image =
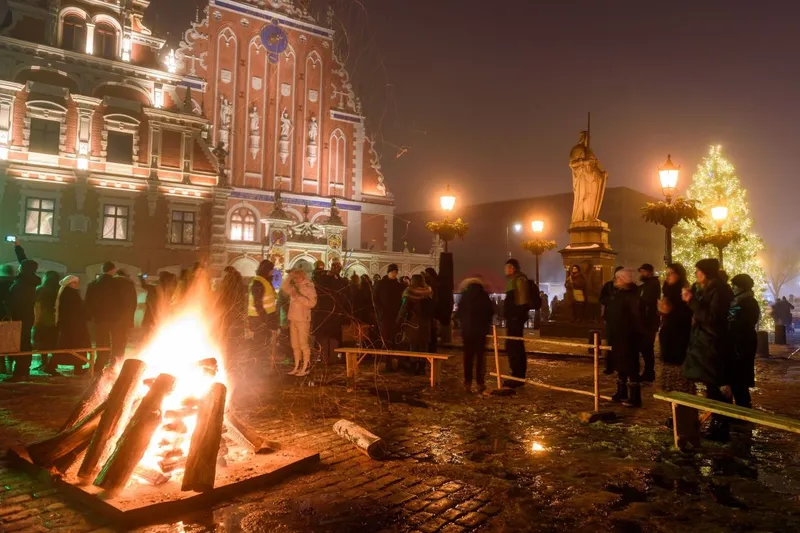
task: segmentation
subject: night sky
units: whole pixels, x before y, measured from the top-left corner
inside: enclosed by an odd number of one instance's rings
[[[475,203],[572,190],[568,154],[586,123],[586,112],[592,111],[592,146],[610,174],[609,186],[627,186],[660,197],[657,168],[670,152],[683,171],[679,188],[683,192],[709,144],[722,144],[750,195],[756,226],[769,245],[797,245],[800,232],[795,221],[800,197],[795,188],[800,122],[800,40],[797,36],[798,2],[731,0],[672,0],[666,3],[635,0],[496,0],[337,0],[337,20],[346,26],[352,78],[368,115],[369,127],[378,137],[388,186],[395,193],[399,212],[433,207],[446,183],[457,190],[460,202]],[[195,0],[156,0],[147,17],[163,31],[193,15]]]

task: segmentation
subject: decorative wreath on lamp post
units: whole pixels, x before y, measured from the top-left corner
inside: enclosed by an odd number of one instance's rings
[[[660,201],[647,203],[641,210],[643,219],[648,222],[660,225],[670,230],[684,220],[692,222],[702,229],[703,225],[700,221],[702,213],[697,206],[697,201],[679,197],[673,202]]]
[[[445,253],[448,249],[448,242],[457,237],[463,239],[469,231],[469,224],[460,218],[451,221],[448,217],[440,221],[434,221],[426,223],[426,229],[432,233],[436,234],[445,244]]]
[[[548,251],[555,249],[557,246],[555,240],[537,239],[532,239],[522,243],[522,248],[536,256],[539,256]]]

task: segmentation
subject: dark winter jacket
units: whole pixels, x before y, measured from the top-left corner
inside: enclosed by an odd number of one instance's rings
[[[689,346],[682,370],[685,377],[691,380],[705,383],[714,386],[722,386],[726,384],[726,361],[729,357],[731,346],[728,328],[728,314],[733,295],[730,286],[718,279],[711,279],[704,288],[700,289],[690,301],[689,306],[693,312],[693,322]]]
[[[34,311],[36,296],[36,288],[40,285],[41,281],[35,272],[36,266],[25,268],[29,264],[26,260],[21,271],[10,288],[6,301],[7,308],[12,320],[17,320],[21,321],[25,324],[32,326],[34,322]]]
[[[430,339],[432,323],[435,310],[432,298],[432,289],[426,285],[421,287],[407,287],[403,293],[400,310],[397,316],[397,322],[410,346],[412,351],[426,351]]]
[[[135,285],[130,279],[122,276],[115,276],[113,279],[117,286],[119,313],[119,325],[123,327],[132,328],[134,325],[135,314],[138,306],[138,297]]]
[[[355,290],[353,298],[354,304],[354,316],[361,322],[367,324],[376,325],[376,320],[375,311],[373,303],[373,290],[371,284],[362,280]]]
[[[616,291],[614,284],[614,279],[611,279],[602,286],[601,291],[599,297],[599,302],[603,308],[603,318],[607,321],[608,308],[611,302]]]
[[[2,276],[0,279],[0,321],[5,320],[10,320],[11,318],[6,305],[10,289],[15,279],[15,276]]]
[[[608,325],[609,344],[613,347],[611,355],[615,370],[628,376],[639,375],[639,359],[640,347],[645,335],[645,327],[643,317],[643,307],[637,287],[632,284],[624,288],[616,290],[608,306],[606,314]]]
[[[74,349],[91,347],[91,341],[88,326],[88,316],[79,290],[66,286],[61,289],[61,293],[58,299],[58,348],[63,349]]]
[[[380,281],[376,282],[373,293],[376,314],[379,322],[395,321],[401,306],[403,294],[405,287],[398,279],[392,279],[385,275]]]
[[[57,348],[58,334],[56,326],[56,301],[59,289],[59,275],[55,272],[47,272],[41,285],[35,290],[34,321],[32,335],[33,350],[49,350]]]
[[[485,342],[486,336],[490,333],[494,310],[494,305],[480,280],[474,279],[466,281],[466,287],[461,293],[456,317],[461,324],[462,337],[466,340],[481,340]]]
[[[503,313],[506,320],[510,322],[524,322],[528,320],[528,312],[531,308],[530,284],[526,275],[520,272],[516,272],[507,278],[506,293],[503,304]]]
[[[751,291],[747,291],[734,296],[729,309],[728,318],[728,323],[732,347],[732,358],[730,372],[731,381],[750,387],[755,386],[754,372],[755,356],[757,348],[757,325],[760,318],[760,310],[759,305]]]
[[[666,311],[663,315],[661,329],[659,334],[660,354],[664,364],[681,365],[684,361],[689,344],[692,324],[692,312],[687,303],[682,300],[682,293],[683,285],[679,283],[671,284],[663,283],[663,295],[666,305]]]
[[[85,304],[88,318],[100,324],[113,324],[117,323],[121,316],[120,309],[120,293],[119,289],[120,285],[116,283],[115,278],[107,274],[102,274],[97,278],[88,284],[85,299]]]
[[[349,321],[349,317],[352,316],[352,308],[348,296],[348,281],[330,272],[317,272],[313,279],[317,297],[317,304],[312,311],[312,331],[314,335],[328,338],[341,339],[343,325]]]
[[[658,330],[660,319],[658,311],[658,304],[661,294],[661,287],[658,278],[654,277],[643,279],[641,284],[638,288],[640,297],[643,308],[643,320],[647,331],[653,333]]]

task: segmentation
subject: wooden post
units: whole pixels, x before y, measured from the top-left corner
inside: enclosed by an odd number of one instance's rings
[[[222,383],[213,383],[198,413],[197,424],[191,439],[190,447],[181,488],[182,491],[188,491],[205,492],[213,489],[215,480],[217,460],[221,439],[227,390]]]
[[[143,456],[156,430],[162,419],[161,409],[164,398],[172,391],[175,383],[175,378],[168,374],[160,374],[155,380],[147,394],[143,398],[117,442],[114,450],[93,483],[105,489],[112,495],[117,493],[124,488],[135,468]]]
[[[98,465],[107,455],[112,445],[111,439],[116,433],[120,422],[125,414],[129,411],[133,396],[141,381],[141,377],[147,365],[142,361],[137,359],[129,359],[124,361],[119,375],[112,388],[106,401],[106,406],[79,470],[77,476],[85,481],[90,481],[96,473]]]
[[[600,353],[599,344],[599,334],[596,332],[594,332],[594,367],[593,371],[594,377],[594,411],[599,413],[599,351]]]
[[[440,359],[429,358],[431,366],[431,387],[434,388],[439,384],[441,374],[442,360]]]
[[[87,446],[94,432],[98,426],[105,404],[101,404],[72,427],[48,439],[28,445],[26,449],[33,462],[40,466],[50,468],[60,459],[75,451]]]
[[[698,410],[694,408],[682,405],[672,402],[674,439],[674,445],[678,448],[682,450],[686,447],[686,444],[691,444],[695,447],[700,447],[700,423],[698,417]]]
[[[107,395],[106,391],[110,389],[117,374],[112,367],[108,367],[97,377],[93,380],[59,430],[59,433],[71,428],[80,420],[84,418],[96,408],[101,403],[102,403]]]
[[[495,362],[496,366],[497,384],[498,389],[502,388],[502,382],[500,376],[501,374],[499,360],[499,352],[497,332],[497,326],[493,324],[493,342]]]

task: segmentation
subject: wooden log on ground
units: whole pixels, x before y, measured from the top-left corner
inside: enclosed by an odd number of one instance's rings
[[[106,458],[113,444],[112,439],[116,434],[121,420],[129,410],[135,393],[146,367],[143,361],[136,359],[129,359],[124,361],[119,374],[108,396],[105,409],[102,415],[98,426],[92,438],[83,461],[78,472],[78,477],[85,481],[90,481],[94,476],[101,461]]]
[[[174,388],[175,378],[168,374],[160,374],[156,379],[153,385],[140,403],[117,442],[114,450],[95,480],[94,485],[104,488],[113,496],[125,487],[138,463],[142,458],[152,438],[162,419],[162,404],[164,399]]]
[[[83,419],[105,400],[117,374],[113,366],[108,366],[93,380],[59,430],[59,433],[71,428],[79,421]]]
[[[275,452],[281,448],[280,443],[266,440],[254,429],[232,412],[225,414],[225,421],[224,423],[227,437],[237,444],[256,454],[266,454]]]
[[[139,465],[134,470],[133,475],[138,477],[154,486],[162,485],[170,480],[171,474],[162,472],[157,470]]]
[[[61,432],[50,438],[28,445],[26,449],[33,462],[38,465],[47,468],[54,466],[57,462],[75,451],[86,447],[99,424],[102,413],[106,403],[102,403],[71,428]]]
[[[216,474],[217,456],[220,447],[227,390],[222,383],[213,383],[198,413],[197,424],[191,438],[190,447],[181,488],[182,491],[188,491],[205,492],[213,489]]]
[[[350,442],[371,458],[378,459],[384,456],[386,452],[386,446],[383,440],[365,429],[352,422],[343,419],[334,424],[333,428],[336,433]]]

